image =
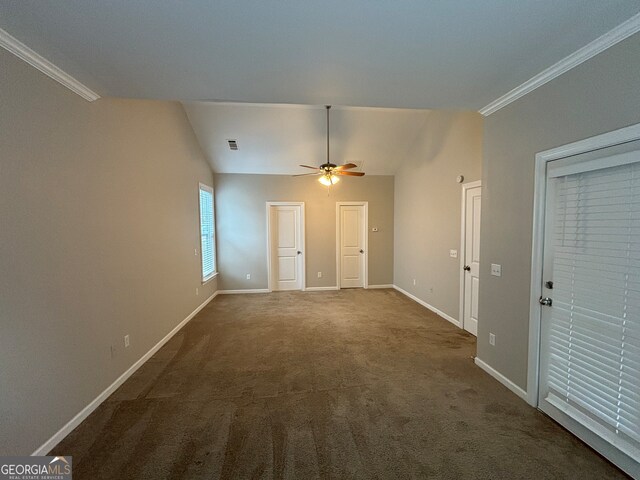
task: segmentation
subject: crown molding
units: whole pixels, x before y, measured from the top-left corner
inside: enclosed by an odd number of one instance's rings
[[[4,48],[40,71],[90,102],[92,102],[100,98],[98,94],[71,76],[5,31],[0,28],[0,47]]]
[[[640,12],[585,46],[571,54],[487,105],[478,111],[485,117],[506,106],[527,94],[588,60],[632,35],[640,31]]]

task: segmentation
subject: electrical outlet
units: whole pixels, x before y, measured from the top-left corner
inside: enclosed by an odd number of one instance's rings
[[[491,275],[500,277],[501,275],[501,265],[497,264],[491,264]]]
[[[413,279],[413,284],[415,287],[416,283],[416,279]]]
[[[495,346],[495,334],[491,333],[489,335],[489,341],[490,345]]]
[[[198,253],[197,249],[194,249],[194,255],[197,256],[198,256]]]
[[[317,272],[317,278],[322,278],[322,272]]]
[[[457,258],[458,256],[458,251],[454,249],[451,249],[449,253],[450,257],[453,258]]]
[[[124,344],[125,348],[128,348],[130,345],[130,338],[129,334],[128,334],[124,336]]]
[[[199,294],[199,288],[196,288],[195,291],[196,296],[200,295]]]
[[[251,279],[251,274],[246,274],[246,279],[249,280]]]

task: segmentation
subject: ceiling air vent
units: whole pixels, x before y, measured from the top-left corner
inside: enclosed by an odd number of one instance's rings
[[[230,139],[228,140],[227,140],[230,150],[234,151],[238,150],[238,147],[237,140]]]

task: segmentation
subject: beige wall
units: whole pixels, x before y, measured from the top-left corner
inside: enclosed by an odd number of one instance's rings
[[[205,161],[181,106],[177,103],[107,99],[89,103],[0,48],[0,451],[3,455],[32,453],[214,292],[216,284],[200,285],[200,263],[193,251],[199,247],[198,220],[198,181],[212,184],[212,172]],[[124,350],[123,335],[131,336],[131,346]]]
[[[483,171],[483,195],[481,235],[481,267],[478,354],[480,358],[522,388],[526,388],[527,368],[533,196],[535,153],[640,122],[640,33],[624,41],[490,116],[485,121],[485,140]],[[490,276],[490,263],[502,264],[502,277]],[[488,345],[489,332],[496,334],[496,347]]]
[[[366,176],[358,178],[344,178],[327,193],[327,189],[320,184],[315,176],[297,177],[273,175],[217,174],[215,178],[216,219],[220,277],[219,286],[221,290],[252,289],[264,289],[268,287],[266,233],[266,201],[284,201],[305,202],[306,242],[306,287],[336,286],[336,201],[368,201],[369,228],[378,227],[378,232],[369,232],[369,285],[391,284],[393,279],[393,208],[394,196],[393,176]],[[317,278],[317,271],[322,272],[323,278]],[[251,274],[251,280],[246,280],[246,274]]]
[[[449,249],[460,250],[461,206],[461,185],[455,182],[458,175],[464,175],[464,183],[480,180],[482,156],[482,117],[474,112],[460,112],[432,111],[428,116],[421,135],[411,147],[408,158],[401,166],[395,175],[395,243],[394,279],[396,285],[457,320],[459,319],[459,301],[460,267],[459,258],[450,258]]]

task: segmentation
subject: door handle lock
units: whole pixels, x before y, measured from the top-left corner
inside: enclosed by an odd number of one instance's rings
[[[546,306],[552,306],[552,299],[549,297],[540,297],[539,302],[541,305]]]
[[[363,254],[364,252],[364,250],[360,249],[360,253]]]
[[[464,271],[470,271],[471,269],[472,268],[468,265],[465,265],[463,268]]]

